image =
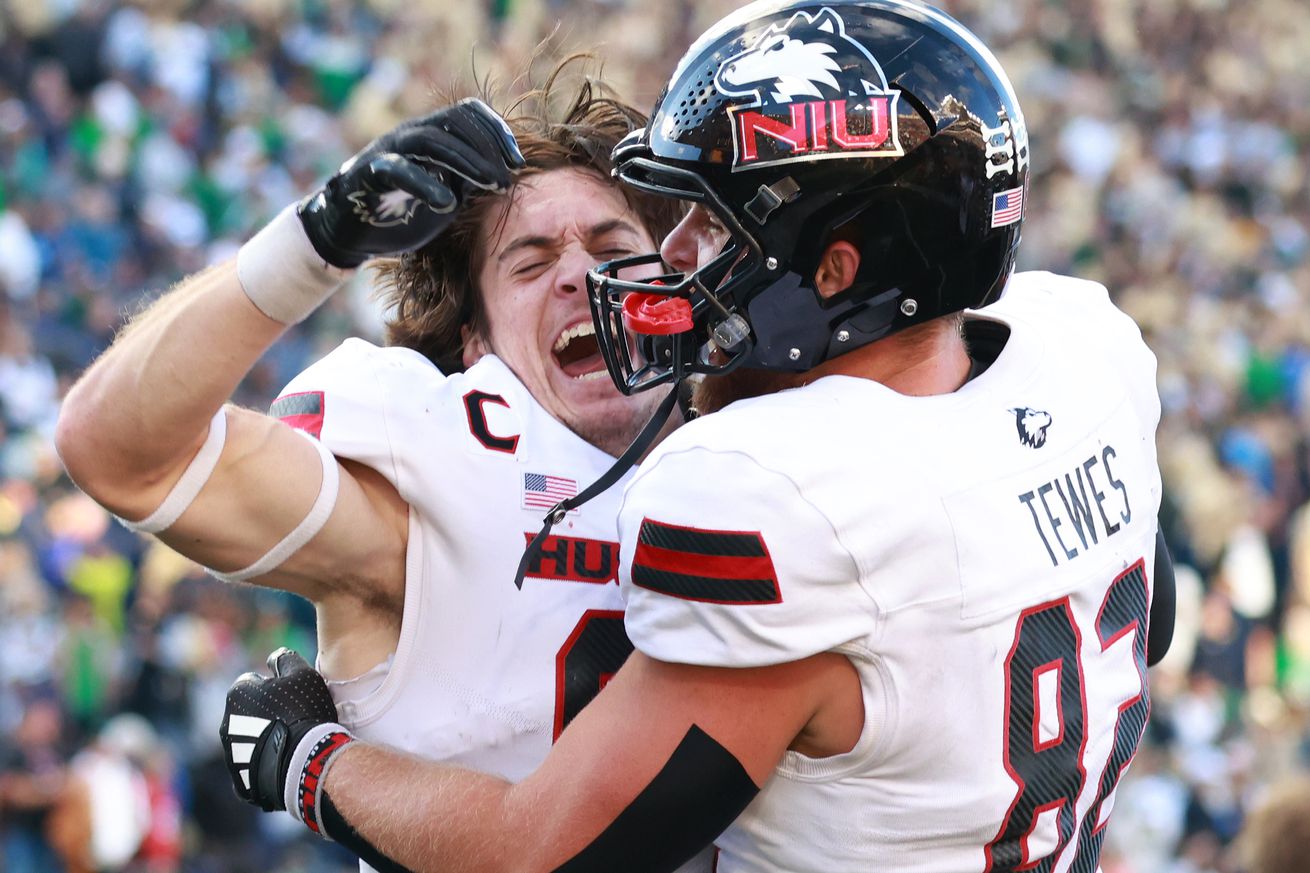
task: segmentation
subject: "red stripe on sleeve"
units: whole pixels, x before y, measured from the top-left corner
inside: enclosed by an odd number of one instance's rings
[[[634,565],[639,565],[652,569],[688,575],[729,580],[776,580],[776,571],[769,556],[714,556],[670,550],[639,542],[634,555]]]

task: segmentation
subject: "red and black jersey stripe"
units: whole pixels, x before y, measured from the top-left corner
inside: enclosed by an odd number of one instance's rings
[[[632,567],[632,581],[638,586],[682,599],[724,604],[774,604],[782,600],[776,572],[765,542],[759,532],[710,530],[675,526],[647,519],[642,521]]]
[[[316,391],[285,395],[275,400],[270,408],[270,415],[283,421],[292,427],[305,431],[316,438],[320,437],[324,419],[324,393]]]

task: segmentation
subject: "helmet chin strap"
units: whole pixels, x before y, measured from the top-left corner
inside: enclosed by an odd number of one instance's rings
[[[683,379],[679,378],[657,408],[651,418],[624,452],[603,475],[577,495],[559,502],[548,511],[543,520],[543,527],[528,545],[520,561],[514,582],[517,588],[521,589],[527,569],[540,554],[552,527],[564,519],[567,512],[584,504],[609,488],[631,468],[652,444],[674,408],[678,403]]]

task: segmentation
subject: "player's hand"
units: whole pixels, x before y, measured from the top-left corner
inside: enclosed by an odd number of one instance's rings
[[[447,227],[470,191],[505,191],[511,183],[511,171],[525,164],[509,126],[480,100],[468,99],[419,119],[407,121],[376,139],[349,160],[330,178],[324,187],[301,203],[297,212],[314,249],[329,265],[352,269],[371,257],[411,251],[431,241]]]
[[[316,737],[338,732],[347,736],[345,729],[336,724],[337,713],[325,680],[298,653],[282,647],[268,656],[267,663],[273,674],[272,679],[250,671],[238,677],[227,693],[225,714],[219,732],[229,774],[236,792],[242,799],[267,811],[287,809],[287,781],[289,777],[299,781],[308,761],[297,760],[296,772],[290,772],[293,758],[305,759],[308,750],[298,748],[308,735]],[[304,821],[303,811],[292,810]]]

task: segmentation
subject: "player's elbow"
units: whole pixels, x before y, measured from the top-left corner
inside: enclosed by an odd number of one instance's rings
[[[115,447],[103,402],[84,383],[80,383],[71,390],[62,404],[56,424],[54,439],[56,451],[67,474],[78,487],[95,500],[115,512],[131,511],[131,495],[147,489],[157,477],[141,473],[139,459],[134,458],[126,448]]]
[[[95,435],[96,422],[93,415],[75,387],[61,405],[55,429],[54,439],[56,451],[67,473],[72,481],[94,498],[98,474],[105,466],[97,456],[99,449]]]

